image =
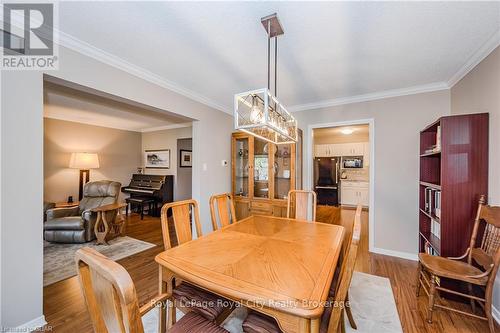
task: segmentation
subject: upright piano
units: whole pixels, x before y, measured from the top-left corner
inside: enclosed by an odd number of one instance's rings
[[[129,193],[131,198],[137,197],[138,198],[150,198],[154,200],[155,204],[160,207],[169,202],[173,202],[173,175],[160,175],[138,174],[133,174],[129,185],[121,188],[122,193]]]

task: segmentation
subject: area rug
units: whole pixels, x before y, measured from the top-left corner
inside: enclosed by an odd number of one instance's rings
[[[54,283],[71,277],[77,275],[74,257],[76,251],[81,248],[85,247],[89,247],[94,249],[108,257],[114,260],[122,259],[146,250],[156,246],[155,244],[150,243],[126,236],[124,237],[118,237],[110,241],[108,245],[98,245],[94,242],[79,244],[64,244],[44,242],[44,278],[43,285],[47,286]]]
[[[359,333],[381,332],[388,333],[403,333],[389,279],[359,272],[354,272],[349,293],[353,315],[358,328],[357,330],[352,329],[348,321],[345,322],[346,332]],[[245,308],[236,308],[221,326],[231,333],[242,333],[243,331],[241,326],[248,313]],[[157,332],[158,318],[158,310],[153,310],[142,318],[146,333],[153,333]],[[182,313],[177,310],[177,319],[182,318]]]

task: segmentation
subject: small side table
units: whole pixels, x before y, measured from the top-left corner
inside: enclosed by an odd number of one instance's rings
[[[107,240],[118,236],[119,235],[123,236],[125,229],[125,220],[120,210],[127,205],[124,203],[115,203],[111,204],[102,206],[92,209],[92,212],[97,212],[97,218],[94,229],[95,234],[97,238],[97,244],[104,244],[108,245]],[[116,211],[116,216],[114,222],[111,223],[107,221],[107,217],[106,216],[108,212],[113,212]],[[108,237],[111,231],[113,237]]]
[[[66,202],[59,202],[55,203],[55,208],[69,208],[77,206],[79,206],[79,201],[75,201],[70,203]]]

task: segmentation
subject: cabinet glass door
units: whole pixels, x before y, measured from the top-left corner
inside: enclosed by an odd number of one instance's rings
[[[272,144],[258,138],[254,138],[254,161],[253,165],[254,177],[254,187],[253,196],[259,198],[269,198],[269,149],[272,149]]]
[[[293,178],[292,169],[292,145],[288,144],[282,144],[276,146],[274,158],[274,199],[286,199],[289,191],[292,185],[292,176]]]
[[[237,138],[235,141],[235,153],[234,159],[235,163],[234,166],[235,170],[234,191],[235,195],[239,196],[248,197],[249,195],[249,138]]]

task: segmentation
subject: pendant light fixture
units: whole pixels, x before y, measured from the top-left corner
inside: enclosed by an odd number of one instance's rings
[[[283,35],[284,32],[276,13],[260,19],[266,31],[268,39],[268,47],[267,58],[268,62],[267,75],[267,87],[237,94],[234,97],[234,113],[235,129],[245,132],[272,143],[279,144],[297,143],[297,121],[277,99],[277,62],[278,36]],[[271,92],[271,39],[274,39],[274,96]]]

